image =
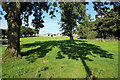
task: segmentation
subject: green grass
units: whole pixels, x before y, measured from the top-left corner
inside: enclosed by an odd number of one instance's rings
[[[116,41],[109,41],[103,42],[92,40],[82,40],[75,38],[75,43],[69,43],[69,38],[67,37],[25,37],[27,38],[22,38],[20,39],[21,43],[21,53],[23,57],[23,59],[19,60],[15,60],[9,59],[8,62],[4,63],[2,63],[2,77],[5,78],[34,78],[38,77],[43,78],[85,78],[90,75],[91,72],[93,72],[95,77],[100,78],[117,78],[118,76],[118,42]],[[6,46],[7,45],[2,45],[2,54],[5,52]]]

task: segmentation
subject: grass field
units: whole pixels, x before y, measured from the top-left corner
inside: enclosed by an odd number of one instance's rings
[[[5,63],[2,63],[2,77],[5,78],[34,78],[38,77],[43,78],[85,78],[88,76],[93,72],[95,77],[100,78],[117,78],[118,76],[118,42],[116,41],[110,41],[102,42],[93,40],[89,40],[75,39],[75,43],[69,43],[69,38],[67,37],[28,37],[24,38],[21,38],[21,53],[24,59],[18,60],[7,59]],[[7,45],[2,45],[2,54],[4,53]]]

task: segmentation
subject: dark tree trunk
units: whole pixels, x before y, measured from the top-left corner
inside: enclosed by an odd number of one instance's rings
[[[17,57],[21,58],[20,51],[20,28],[21,24],[20,13],[20,6],[21,8],[20,2],[15,2],[17,3],[13,3],[14,7],[15,8],[11,9],[13,10],[8,13],[7,25],[8,23],[8,44],[5,54],[2,56],[6,57],[10,57],[19,58]]]
[[[73,43],[74,41],[72,34],[70,34],[70,42]]]
[[[70,29],[69,34],[70,32],[69,36],[70,38],[70,42],[73,43],[74,41],[72,33],[72,29]]]
[[[6,34],[5,30],[1,29],[3,38],[4,39]]]

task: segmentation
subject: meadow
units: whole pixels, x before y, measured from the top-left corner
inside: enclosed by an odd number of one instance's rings
[[[16,60],[12,59],[4,59],[3,57],[2,70],[2,77],[5,78],[86,78],[88,75],[89,77],[92,72],[96,78],[117,78],[118,76],[118,41],[113,41],[109,40],[109,41],[102,42],[98,40],[86,40],[82,39],[74,38],[74,43],[70,43],[69,41],[69,37],[26,37],[24,38],[20,38],[21,55],[23,56],[22,59]],[[8,45],[2,45],[2,53],[3,55],[7,46]]]

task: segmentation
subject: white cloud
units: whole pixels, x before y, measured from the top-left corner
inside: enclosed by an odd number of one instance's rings
[[[101,16],[98,16],[98,18],[101,18]]]
[[[0,28],[5,29],[7,29],[8,28],[7,23],[8,22],[4,19],[5,20],[0,20]]]
[[[46,32],[48,30],[44,29],[40,29],[40,32]]]
[[[56,20],[52,21],[46,22],[44,24],[45,27],[58,27],[59,25],[58,26],[58,21],[54,21]]]
[[[28,28],[29,27],[33,29],[35,28],[33,26],[29,24]]]

